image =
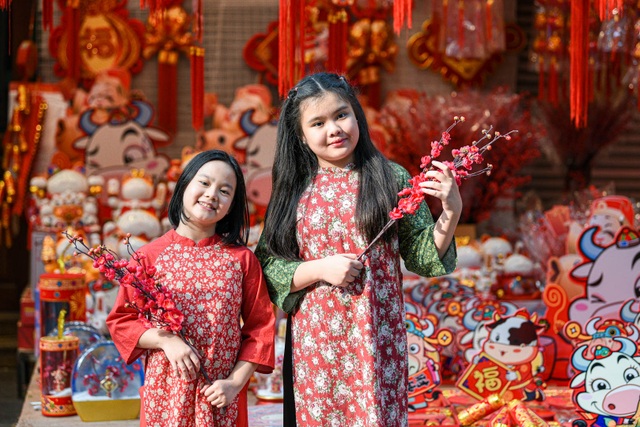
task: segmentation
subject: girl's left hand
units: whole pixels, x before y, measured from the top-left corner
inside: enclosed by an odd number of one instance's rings
[[[230,404],[240,391],[242,387],[235,385],[233,381],[226,379],[215,380],[212,385],[205,385],[201,390],[204,394],[208,402],[209,402],[214,406],[218,408],[223,408]]]
[[[457,183],[456,182],[454,172],[441,162],[433,160],[431,164],[438,169],[429,170],[425,175],[430,179],[419,184],[425,194],[441,199],[443,211],[456,215],[460,215],[462,208],[462,201]]]

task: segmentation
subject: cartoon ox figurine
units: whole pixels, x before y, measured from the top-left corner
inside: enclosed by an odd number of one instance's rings
[[[569,319],[585,325],[591,317],[616,318],[622,305],[630,299],[640,298],[640,239],[637,232],[628,227],[621,228],[612,244],[605,247],[600,246],[592,239],[599,228],[593,227],[586,230],[579,239],[579,249],[586,261],[573,269],[571,273],[572,277],[586,284],[584,296],[573,300],[569,307]]]
[[[571,381],[570,387],[574,389],[584,389],[575,395],[575,401],[582,410],[598,416],[591,426],[602,427],[617,425],[635,424],[632,418],[637,412],[640,399],[640,364],[638,358],[634,357],[636,350],[636,344],[630,339],[623,337],[615,337],[619,350],[611,352],[605,352],[603,356],[594,358],[587,357],[588,344],[580,345],[574,352],[572,356],[572,365],[578,373]],[[587,426],[585,420],[574,421],[574,426]]]
[[[76,140],[73,145],[76,149],[85,150],[85,163],[87,175],[101,175],[109,178],[118,177],[133,168],[138,169],[144,169],[147,174],[157,177],[165,173],[170,163],[167,158],[156,153],[152,140],[161,141],[167,141],[170,137],[160,130],[146,126],[151,122],[153,115],[152,107],[147,103],[140,101],[132,101],[127,112],[120,109],[114,111],[107,123],[101,125],[92,121],[92,110],[88,110],[81,115],[79,126],[88,136]]]

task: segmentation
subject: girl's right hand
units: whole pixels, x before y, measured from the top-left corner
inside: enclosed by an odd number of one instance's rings
[[[317,266],[321,269],[322,280],[336,287],[345,287],[354,281],[360,273],[363,267],[363,263],[357,260],[357,254],[339,254],[320,259],[321,263]]]
[[[175,374],[186,380],[192,380],[196,378],[200,368],[200,361],[198,356],[189,345],[184,342],[179,336],[167,332],[167,336],[163,338],[161,348],[164,352]]]

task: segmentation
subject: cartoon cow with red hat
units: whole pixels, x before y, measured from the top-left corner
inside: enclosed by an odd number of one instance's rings
[[[569,319],[585,326],[591,317],[612,318],[617,318],[621,308],[628,300],[640,298],[640,237],[638,232],[628,227],[622,227],[617,234],[613,242],[607,246],[603,246],[597,243],[595,236],[600,228],[592,227],[584,232],[579,241],[579,249],[585,261],[571,271],[571,276],[585,285],[584,296],[574,299],[569,306]]]

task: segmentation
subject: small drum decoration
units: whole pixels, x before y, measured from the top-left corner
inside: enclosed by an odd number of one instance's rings
[[[68,314],[67,321],[86,321],[86,295],[85,274],[79,273],[45,273],[40,275],[38,286],[40,294],[40,330],[43,335],[57,327],[59,313],[64,309]]]

